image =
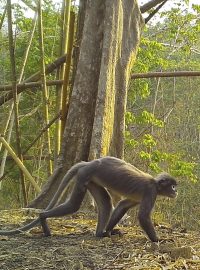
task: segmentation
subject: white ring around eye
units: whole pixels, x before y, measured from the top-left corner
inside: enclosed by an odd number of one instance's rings
[[[173,185],[171,187],[173,191],[176,191],[176,187],[177,186]]]

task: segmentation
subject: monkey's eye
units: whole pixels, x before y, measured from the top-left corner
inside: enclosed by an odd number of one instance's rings
[[[176,187],[177,186],[173,185],[171,187],[173,191],[176,191]]]

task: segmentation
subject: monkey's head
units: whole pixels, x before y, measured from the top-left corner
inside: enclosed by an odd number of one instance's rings
[[[177,183],[175,179],[173,177],[166,173],[160,173],[155,179],[157,183],[157,189],[158,195],[160,195],[172,198],[176,198],[177,194],[178,194],[177,189]]]

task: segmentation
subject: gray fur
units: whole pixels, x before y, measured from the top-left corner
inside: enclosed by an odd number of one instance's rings
[[[108,236],[116,231],[114,227],[126,213],[128,209],[137,205],[140,204],[138,218],[141,226],[148,236],[151,241],[158,241],[151,219],[151,213],[158,195],[175,198],[176,194],[176,180],[168,174],[164,173],[155,178],[148,174],[141,171],[129,163],[117,158],[111,157],[104,157],[90,162],[82,162],[75,165],[67,172],[53,198],[47,207],[39,216],[39,218],[23,227],[15,230],[7,231],[0,231],[0,235],[9,235],[19,233],[27,230],[33,227],[40,222],[42,226],[45,236],[51,235],[46,219],[52,217],[59,217],[71,214],[77,211],[80,207],[86,193],[88,189],[96,201],[98,211],[98,222],[96,232],[96,236],[101,237]],[[73,177],[76,177],[73,190],[70,197],[65,203],[55,206],[61,196],[62,193]],[[123,197],[123,199],[112,211],[112,201],[108,192],[109,190]]]

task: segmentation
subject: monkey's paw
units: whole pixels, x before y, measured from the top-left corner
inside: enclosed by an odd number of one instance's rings
[[[102,238],[105,237],[110,237],[110,233],[108,232],[97,232],[96,235],[96,237]]]
[[[117,235],[122,236],[125,234],[119,229],[114,229],[109,233],[112,235]]]

